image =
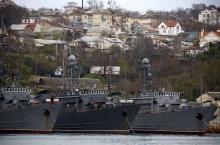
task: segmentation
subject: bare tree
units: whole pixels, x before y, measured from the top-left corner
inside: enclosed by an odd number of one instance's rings
[[[104,8],[104,2],[101,0],[88,0],[87,3],[88,4],[90,9],[100,10]]]
[[[115,0],[108,0],[107,4],[109,9],[109,10],[113,11],[120,8]]]

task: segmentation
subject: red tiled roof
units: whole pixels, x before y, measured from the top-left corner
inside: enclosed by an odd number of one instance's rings
[[[201,48],[197,45],[194,45],[190,48],[193,49],[199,49]]]
[[[211,32],[201,32],[201,37],[203,37],[209,34]],[[216,35],[220,37],[220,32],[214,32]],[[202,35],[202,33],[203,33],[203,34]]]
[[[177,23],[177,21],[173,20],[167,20],[169,21],[164,21],[164,22],[167,26],[168,27],[175,27]]]
[[[29,24],[24,28],[30,28],[33,32],[35,30],[36,24],[37,23],[32,23],[34,24]]]
[[[220,37],[220,32],[216,32],[214,33]]]
[[[201,32],[201,37],[203,37],[210,33],[211,32]]]
[[[54,22],[48,21],[49,20],[44,20],[44,22],[45,22],[52,26],[58,27],[62,27],[62,26]]]

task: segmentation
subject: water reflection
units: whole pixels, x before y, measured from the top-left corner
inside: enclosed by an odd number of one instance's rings
[[[81,134],[54,134],[50,135],[1,135],[0,138],[0,145],[215,145],[219,144],[220,140],[220,134],[211,134],[203,136],[195,136],[173,135],[101,135]]]

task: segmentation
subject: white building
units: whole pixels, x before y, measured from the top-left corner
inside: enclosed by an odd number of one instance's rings
[[[202,31],[201,33],[200,40],[200,44],[199,42],[200,46],[200,47],[204,47],[206,44],[211,43],[220,42],[220,30],[217,30],[217,32],[212,32],[214,31],[210,32],[206,32]]]
[[[25,17],[23,18],[22,19],[22,24],[33,24],[39,22],[39,19],[36,17]]]
[[[16,6],[16,4],[11,0],[0,0],[0,8],[7,5],[12,5]]]
[[[68,2],[67,5],[64,6],[64,11],[67,12],[69,11],[78,9],[77,3],[75,2]]]
[[[76,40],[75,41],[73,45],[76,46],[80,46],[83,41],[86,45],[87,43],[86,51],[101,50],[105,51],[109,51],[111,47],[116,46],[120,47],[122,51],[126,51],[129,50],[129,46],[127,46],[124,42],[117,38],[112,38],[97,36],[84,36]]]
[[[54,40],[40,39],[35,39],[34,38],[35,46],[40,47],[42,47],[46,45],[56,45],[58,47],[59,44],[60,47],[59,48],[62,48],[67,49],[66,42],[61,40]]]
[[[189,47],[186,51],[186,53],[190,58],[194,58],[199,54],[203,53],[205,51],[202,49],[198,48],[194,47],[196,48],[192,47],[190,49]]]
[[[158,27],[159,35],[168,35],[177,36],[179,34],[184,32],[181,26],[177,21],[173,20],[168,20],[170,21],[165,21],[161,23]]]
[[[89,36],[94,36],[94,37],[98,36],[97,37],[101,36],[110,37],[113,35],[115,35],[115,32],[114,31],[110,26],[106,25],[94,25],[96,26],[92,26],[87,32],[88,37]]]
[[[200,12],[198,20],[200,22],[207,24],[215,25],[220,24],[220,12],[218,12],[218,10],[213,8],[211,9],[206,9]]]

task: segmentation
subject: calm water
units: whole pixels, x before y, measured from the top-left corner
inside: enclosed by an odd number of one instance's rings
[[[195,136],[173,135],[96,135],[76,134],[54,134],[50,135],[0,135],[0,145],[219,145],[220,143],[220,134],[216,134],[201,136]]]

